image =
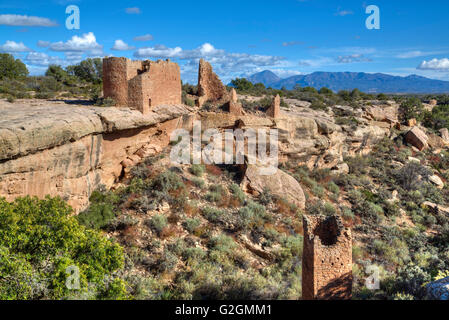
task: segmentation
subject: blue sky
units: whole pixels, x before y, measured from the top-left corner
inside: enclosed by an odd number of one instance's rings
[[[387,1],[325,0],[252,0],[142,1],[118,1],[58,0],[42,1],[2,0],[0,7],[0,52],[10,52],[25,62],[32,74],[43,74],[50,63],[65,65],[74,64],[87,57],[123,56],[135,59],[171,58],[181,65],[183,80],[196,83],[198,59],[203,57],[212,63],[216,71],[224,81],[268,69],[282,77],[319,71],[379,72],[397,75],[417,74],[437,79],[449,80],[449,0],[412,1],[394,0]],[[65,12],[67,6],[73,4],[80,8],[80,30],[68,30],[64,24],[68,16]],[[380,10],[380,30],[368,30],[364,24],[369,15],[365,11],[367,5],[377,5]]]

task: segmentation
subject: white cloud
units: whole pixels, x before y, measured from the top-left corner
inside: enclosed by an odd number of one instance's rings
[[[126,8],[126,10],[125,10],[127,14],[140,14],[141,12],[140,8],[136,7],[129,7],[131,8]]]
[[[33,26],[50,27],[57,26],[57,23],[47,18],[32,16],[23,15],[9,14],[2,14],[0,17],[0,25],[17,26]]]
[[[97,43],[95,35],[91,32],[88,33],[84,34],[80,37],[75,35],[69,40],[65,42],[59,41],[60,42],[51,43],[49,47],[51,51],[66,52],[82,52],[87,53],[91,55],[103,55],[103,46]]]
[[[299,65],[303,67],[311,67],[315,68],[327,65],[331,65],[335,63],[335,60],[327,57],[317,57],[319,58],[309,59],[304,59],[299,61]]]
[[[371,59],[367,58],[362,54],[351,54],[353,55],[348,55],[340,56],[336,59],[338,63],[347,63],[364,62],[368,62],[372,61]]]
[[[37,46],[41,47],[45,48],[43,47],[48,47],[50,44],[50,42],[48,41],[39,40],[37,43]]]
[[[183,78],[192,81],[197,77],[198,67],[198,62],[200,58],[204,58],[213,65],[214,71],[221,76],[224,82],[242,74],[251,74],[262,68],[282,67],[281,63],[286,59],[284,57],[260,55],[241,53],[229,53],[224,50],[215,48],[211,43],[205,43],[197,48],[189,50],[184,50],[180,47],[169,48],[163,45],[159,45],[152,47],[140,48],[133,55],[138,58],[166,58],[177,59],[184,61],[181,66]]]
[[[0,45],[0,52],[16,53],[19,52],[28,52],[32,51],[32,50],[25,46],[23,42],[18,43],[14,41],[7,40],[4,45]]]
[[[425,52],[418,50],[414,51],[409,51],[397,54],[396,57],[396,58],[405,59],[412,58],[421,57],[437,54],[443,53],[441,52],[436,51],[430,52]]]
[[[132,39],[135,41],[152,41],[154,39],[152,35],[150,34],[145,34],[147,35],[137,36]]]
[[[48,66],[52,64],[60,65],[63,66],[67,65],[67,62],[62,59],[58,57],[53,57],[41,52],[31,52],[25,57],[25,61],[28,65],[37,66]]]
[[[270,71],[271,71],[281,78],[287,78],[292,76],[299,75],[303,74],[304,73],[294,70],[276,69],[270,69]]]
[[[351,11],[347,10],[339,10],[334,14],[338,16],[343,16],[355,14]]]
[[[417,68],[417,69],[424,70],[446,71],[449,71],[449,60],[448,58],[444,58],[440,59],[434,58],[433,60],[427,61],[424,60]]]
[[[117,40],[115,40],[114,45],[111,49],[113,50],[120,51],[134,50],[135,48],[134,46],[130,46],[123,41],[124,40],[119,39]]]
[[[153,47],[139,48],[134,54],[135,57],[140,58],[174,58],[179,57],[182,52],[182,48],[178,47],[174,48],[169,48],[163,45],[157,45]]]

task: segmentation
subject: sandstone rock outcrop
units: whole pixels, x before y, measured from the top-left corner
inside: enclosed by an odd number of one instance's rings
[[[198,103],[200,107],[207,101],[218,101],[228,96],[226,88],[223,84],[219,78],[213,71],[211,64],[207,62],[202,58],[199,63],[198,84],[198,97],[199,95]]]
[[[267,112],[266,110],[267,116],[274,118],[279,118],[281,114],[280,108],[280,104],[281,102],[279,94],[277,94],[273,99],[270,108],[268,108]]]
[[[366,112],[373,120],[378,121],[397,121],[398,119],[399,107],[397,106],[371,106],[367,107]]]
[[[449,130],[447,128],[443,128],[439,130],[441,137],[445,143],[449,143]]]
[[[443,206],[427,201],[426,201],[422,203],[422,207],[430,209],[433,213],[437,215],[440,214],[444,214],[448,216],[449,216],[449,208]]]
[[[301,209],[305,209],[305,195],[300,185],[296,179],[279,169],[276,169],[275,174],[269,175],[261,175],[259,171],[260,167],[256,165],[248,165],[245,172],[244,178],[241,184],[243,190],[251,193],[255,192],[262,193],[266,187],[273,194],[285,199],[299,207]]]
[[[434,106],[436,106],[438,103],[439,102],[435,99],[433,99],[429,101],[429,105]]]
[[[433,133],[428,133],[427,135],[428,139],[427,142],[430,147],[434,149],[444,148],[447,144],[443,139],[443,138]]]
[[[413,127],[417,125],[417,120],[415,118],[411,118],[413,119],[409,119],[407,122],[407,124],[409,127]]]
[[[443,189],[444,187],[444,183],[440,177],[436,175],[433,175],[428,178],[430,182],[437,186],[438,188]]]
[[[48,194],[52,196],[59,195],[78,211],[83,209],[87,206],[90,193],[101,185],[110,187],[122,177],[127,166],[134,164],[147,152],[168,145],[169,135],[174,129],[188,125],[188,120],[183,118],[191,111],[183,105],[161,106],[155,107],[152,112],[142,115],[139,111],[121,108],[84,107],[67,105],[39,107],[15,104],[14,108],[0,105],[0,110],[3,116],[0,122],[0,195],[10,201],[17,197],[28,195],[43,197]]]
[[[126,106],[138,110],[144,114],[149,113],[151,109],[158,105],[175,104],[181,104],[181,82],[180,69],[179,65],[168,60],[164,61],[160,60],[156,61],[132,61],[126,58],[111,57],[103,59],[103,88],[104,96],[113,98],[118,106]]]
[[[405,138],[406,142],[410,144],[415,147],[421,151],[428,147],[428,138],[427,136],[422,130],[415,126],[411,130],[406,133]]]

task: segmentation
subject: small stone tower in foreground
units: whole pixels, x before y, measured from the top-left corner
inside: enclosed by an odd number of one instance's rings
[[[340,216],[304,216],[303,220],[304,234],[304,244],[302,264],[302,291],[304,300],[332,300],[351,299],[352,295],[352,241],[351,230],[343,226]]]

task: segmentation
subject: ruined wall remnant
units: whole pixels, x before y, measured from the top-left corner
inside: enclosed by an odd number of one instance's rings
[[[350,229],[344,227],[339,216],[304,216],[303,220],[304,234],[304,244],[302,266],[302,291],[304,300],[321,299],[350,299],[352,295],[352,238]]]
[[[160,60],[156,61],[132,61],[126,58],[111,57],[103,59],[103,86],[104,96],[113,98],[118,106],[126,106],[140,111],[144,114],[150,112],[153,107],[165,104],[181,104],[181,78],[179,65],[168,60],[164,61]]]
[[[270,107],[267,111],[267,114],[269,117],[276,118],[280,117],[281,113],[280,108],[280,97],[278,93],[273,99],[272,103]]]
[[[242,104],[238,102],[238,99],[236,91],[233,87],[231,90],[230,96],[229,107],[229,113],[233,114],[234,115],[242,115],[244,114]]]
[[[198,97],[199,95],[198,103],[200,107],[207,101],[217,101],[227,97],[227,92],[226,88],[221,81],[218,76],[214,73],[210,64],[203,59],[201,59],[199,63],[198,86]]]

